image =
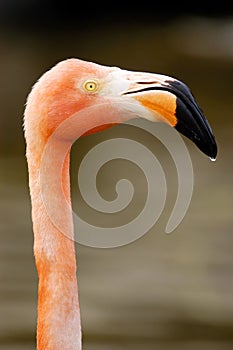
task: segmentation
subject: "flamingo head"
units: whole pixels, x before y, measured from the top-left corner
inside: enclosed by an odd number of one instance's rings
[[[129,119],[139,117],[154,121],[165,122],[193,141],[202,152],[215,160],[217,153],[217,147],[213,133],[209,124],[187,86],[179,80],[165,75],[131,71],[124,70],[116,67],[103,66],[98,64],[77,59],[68,59],[59,63],[41,77],[34,87],[29,95],[25,115],[25,132],[32,124],[34,131],[38,131],[41,137],[47,139],[56,128],[63,122],[79,111],[90,108],[95,108],[96,119],[99,113],[99,122],[92,125],[93,117],[83,121],[90,124],[86,133],[95,132]],[[30,114],[30,120],[26,117]]]

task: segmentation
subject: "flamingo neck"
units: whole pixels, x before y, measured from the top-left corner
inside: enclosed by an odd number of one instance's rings
[[[62,180],[62,184],[61,193],[54,192],[52,187],[46,191],[50,191],[49,196],[56,209],[56,214],[63,218],[63,222],[70,231],[67,235],[59,229],[49,214],[45,204],[41,193],[40,172],[40,166],[41,160],[39,156],[35,163],[35,158],[31,159],[30,155],[35,153],[28,151],[29,181],[32,205],[32,213],[34,236],[34,251],[39,280],[38,293],[38,311],[37,334],[37,350],[81,350],[81,329],[76,270],[76,264],[75,247],[73,239],[73,234],[72,215],[62,213],[62,207],[56,204],[59,200],[59,196],[65,195],[67,202],[71,203],[70,198],[69,151],[65,158],[61,174]],[[51,167],[49,173],[50,181],[52,176],[59,176],[56,172],[56,168],[53,169],[53,159],[51,159]]]

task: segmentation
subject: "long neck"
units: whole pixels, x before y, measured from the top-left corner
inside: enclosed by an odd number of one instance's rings
[[[72,216],[71,211],[64,213],[59,203],[62,196],[66,197],[67,203],[70,203],[69,159],[69,151],[66,156],[61,171],[62,187],[59,194],[57,188],[55,192],[53,187],[48,185],[46,190],[52,204],[55,208],[57,217],[62,218],[63,225],[68,228],[69,232],[63,232],[63,230],[59,229],[50,214],[42,195],[43,188],[41,186],[41,157],[32,157],[33,152],[29,151],[27,155],[29,171],[29,179],[32,207],[32,213],[34,236],[34,251],[39,280],[38,297],[37,350],[81,350],[81,330],[77,280],[76,275],[76,265],[75,248],[73,239],[73,233]],[[48,173],[48,183],[59,176],[53,159],[51,159],[50,166]]]

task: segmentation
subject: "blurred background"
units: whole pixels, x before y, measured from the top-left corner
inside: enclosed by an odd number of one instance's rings
[[[0,221],[1,225],[0,264],[0,349],[8,350],[35,349],[36,310],[37,298],[37,278],[32,249],[33,241],[25,150],[22,124],[26,98],[32,86],[41,75],[59,61],[73,56],[105,65],[118,66],[125,69],[155,72],[173,76],[188,84],[212,126],[219,148],[218,160],[213,164],[189,140],[185,140],[192,159],[195,179],[192,202],[184,219],[171,236],[164,233],[167,220],[175,199],[172,176],[176,170],[163,148],[143,133],[133,131],[124,125],[78,140],[74,146],[74,157],[75,172],[87,150],[105,139],[130,135],[149,147],[162,162],[167,176],[169,197],[165,210],[156,225],[144,236],[132,244],[116,249],[95,249],[76,244],[78,264],[79,288],[83,329],[84,350],[153,349],[165,350],[176,349],[200,349],[225,350],[233,348],[233,194],[232,178],[233,78],[233,12],[231,4],[204,5],[200,7],[195,3],[185,4],[160,2],[151,9],[148,3],[133,3],[127,9],[125,2],[110,3],[98,2],[80,4],[68,0],[63,2],[0,0],[1,86],[0,149],[1,171]],[[140,200],[145,201],[145,177],[131,165],[118,161],[100,175],[99,185],[105,195],[110,198],[114,187],[111,176],[122,178],[128,168],[129,177],[135,183],[137,204],[131,206],[130,217],[140,209]],[[80,210],[88,219],[90,211],[80,201]],[[98,220],[103,223],[105,219],[101,216]]]

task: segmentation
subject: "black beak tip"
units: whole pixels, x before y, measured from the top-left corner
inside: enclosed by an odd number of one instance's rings
[[[207,121],[204,116],[202,116],[201,123],[196,124],[196,119],[191,118],[191,115],[189,115],[188,122],[185,123],[184,120],[178,120],[178,121],[175,127],[177,131],[178,131],[189,139],[205,154],[212,160],[215,160],[218,152],[216,143],[215,138]]]
[[[217,145],[215,139],[213,135],[212,136],[210,141],[210,139],[208,140],[207,138],[206,142],[196,143],[196,144],[202,152],[208,156],[211,160],[216,160],[218,151],[217,149]]]
[[[217,150],[217,145],[215,141],[215,140],[214,138],[214,143],[212,144],[211,151],[209,155],[209,157],[213,160],[215,160],[217,158],[218,148]]]
[[[218,152],[217,146],[215,142],[215,144],[214,149],[211,156],[209,157],[213,160],[216,160]]]
[[[169,83],[172,91],[176,96],[176,111],[177,123],[175,127],[178,131],[187,137],[194,142],[199,149],[205,154],[213,160],[215,160],[217,156],[217,146],[214,135],[208,122],[202,111],[198,105],[191,92],[187,86],[179,81],[173,81]]]

